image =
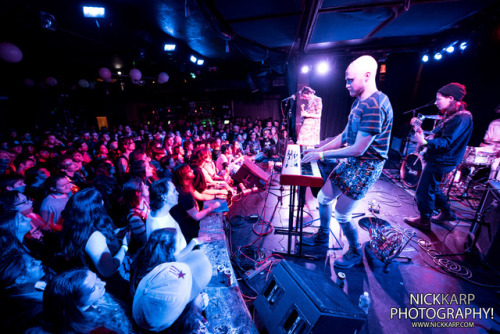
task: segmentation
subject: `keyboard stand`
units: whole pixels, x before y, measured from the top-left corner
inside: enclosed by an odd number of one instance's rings
[[[320,257],[314,255],[302,254],[302,239],[304,234],[311,234],[303,232],[303,215],[305,203],[305,197],[306,187],[299,186],[297,190],[297,186],[290,186],[290,193],[289,216],[289,224],[288,229],[275,228],[275,234],[284,234],[288,235],[287,252],[275,252],[278,254],[286,256],[305,258],[313,259],[315,260]],[[292,236],[299,236],[299,242],[298,253],[292,253]],[[297,224],[294,223],[295,200],[297,193],[298,192],[297,216],[296,220]]]

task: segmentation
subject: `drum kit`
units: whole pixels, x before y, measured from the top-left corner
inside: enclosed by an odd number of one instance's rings
[[[489,178],[500,179],[499,169],[495,162],[496,154],[496,150],[490,146],[480,147],[476,147],[468,146],[462,161],[453,172],[449,173],[442,182],[443,188],[448,188],[448,193],[454,184],[461,190],[467,193],[478,188],[481,192]],[[401,181],[407,188],[415,188],[418,184],[423,170],[425,166],[425,162],[421,153],[415,141],[410,136],[406,139],[405,150],[405,156],[401,163],[400,174]],[[424,115],[418,114],[417,119],[421,122],[425,119],[432,119],[436,121],[442,118],[440,115]],[[490,172],[494,169],[494,174]]]
[[[495,152],[491,152],[488,148],[480,147],[476,147],[468,146],[462,161],[457,167],[443,182],[443,187],[450,187],[454,184],[458,188],[467,193],[482,191],[484,186],[490,177],[492,165],[495,159]],[[400,170],[400,175],[402,183],[409,188],[415,188],[418,184],[420,177],[425,166],[425,162],[421,154],[417,153],[410,153],[403,159]],[[477,195],[480,196],[479,192]]]

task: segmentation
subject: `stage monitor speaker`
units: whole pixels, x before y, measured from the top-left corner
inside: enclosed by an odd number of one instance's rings
[[[353,333],[361,329],[366,320],[367,315],[356,305],[351,302],[341,288],[323,273],[312,271],[298,265],[282,260],[278,266],[273,270],[271,277],[257,297],[254,304],[257,311],[264,325],[269,333],[276,334],[336,333]]]
[[[482,222],[476,238],[476,246],[482,256],[482,260],[488,265],[500,271],[500,257],[497,255],[500,254],[500,182],[492,180],[490,180],[487,185],[483,201],[481,205],[482,211],[481,210]]]
[[[254,163],[246,158],[244,162],[232,178],[236,181],[244,184],[246,188],[259,187],[265,186],[270,179],[270,175],[264,171]]]

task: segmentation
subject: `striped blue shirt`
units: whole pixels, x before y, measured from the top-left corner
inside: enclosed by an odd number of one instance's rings
[[[388,97],[384,93],[377,91],[368,98],[362,101],[357,98],[353,103],[346,128],[343,133],[342,138],[342,143],[350,146],[354,144],[358,131],[363,131],[375,136],[374,140],[365,152],[359,159],[373,159],[384,160],[388,158],[388,153],[393,120],[393,112],[391,104]]]

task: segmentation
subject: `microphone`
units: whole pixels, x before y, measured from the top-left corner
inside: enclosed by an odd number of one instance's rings
[[[296,99],[296,95],[295,94],[291,95],[292,96],[286,98],[281,101],[284,101],[294,100]]]

